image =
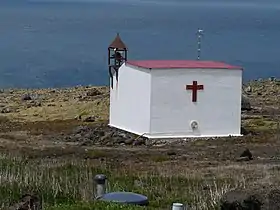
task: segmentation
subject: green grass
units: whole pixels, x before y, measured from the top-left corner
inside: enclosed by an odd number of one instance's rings
[[[83,202],[85,203],[68,204],[61,204],[53,206],[47,207],[46,210],[93,210],[91,209],[98,210],[123,210],[121,209],[128,210],[138,210],[149,209],[149,208],[131,205],[120,205],[111,203],[95,202]]]
[[[258,119],[253,119],[247,120],[244,124],[246,127],[255,129],[256,130],[262,131],[271,130],[273,129],[274,131],[277,127],[277,122],[272,120],[273,119],[256,118]]]
[[[191,174],[180,175],[172,172],[171,167],[169,172],[165,173],[157,169],[147,172],[133,168],[118,166],[115,164],[94,162],[89,160],[57,160],[46,159],[34,160],[29,160],[24,158],[2,155],[0,158],[0,202],[3,207],[7,206],[12,202],[18,200],[22,194],[29,192],[34,192],[41,196],[44,202],[43,204],[46,209],[53,210],[75,210],[100,209],[104,210],[109,209],[125,209],[129,210],[148,209],[170,209],[172,202],[181,202],[196,207],[196,209],[218,209],[219,199],[223,193],[242,184],[238,179],[230,177],[221,178],[217,178],[210,176],[205,177]],[[108,191],[131,191],[148,196],[150,203],[148,207],[140,207],[125,205],[124,206],[93,201],[94,191],[94,186],[93,177],[99,173],[107,174],[108,180],[107,187]]]

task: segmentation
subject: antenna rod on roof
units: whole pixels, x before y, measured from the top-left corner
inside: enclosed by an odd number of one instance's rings
[[[198,55],[197,56],[197,60],[200,60],[201,54],[201,38],[203,34],[202,35],[203,31],[202,29],[198,29],[197,33],[198,37],[198,46],[197,51]]]

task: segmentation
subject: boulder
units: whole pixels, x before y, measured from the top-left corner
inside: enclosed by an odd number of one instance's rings
[[[249,149],[248,148],[244,150],[240,156],[241,157],[248,157],[251,161],[253,158],[253,156]]]
[[[41,107],[42,105],[40,101],[30,100],[32,101],[27,102],[26,106],[27,108],[36,107]]]
[[[262,204],[263,206],[264,202],[262,199],[263,198],[258,196],[258,195],[247,193],[246,191],[238,190],[234,190],[227,193],[222,197],[221,204],[221,210],[261,210]]]
[[[15,203],[8,208],[10,210],[41,210],[42,208],[42,203],[40,197],[36,195],[26,194],[21,197],[20,201]]]
[[[21,98],[23,101],[32,100],[32,98],[30,94],[24,94]]]
[[[84,119],[82,120],[85,122],[95,122],[96,121],[96,117],[94,116],[89,116]]]
[[[10,108],[9,107],[5,107],[1,109],[1,113],[11,113],[12,112]]]
[[[247,93],[251,93],[252,92],[252,88],[253,87],[249,86],[245,88],[245,90]]]
[[[249,98],[244,95],[242,95],[241,106],[241,110],[247,110],[248,111],[252,109],[251,104],[249,100]]]
[[[92,89],[91,89],[86,92],[86,96],[95,96],[100,95],[103,93],[98,90],[99,89],[94,88]]]
[[[279,188],[275,186],[255,186],[248,189],[238,189],[230,191],[224,194],[221,199],[221,210],[279,210],[280,208],[280,188]]]
[[[106,126],[95,127],[87,126],[79,126],[74,129],[70,134],[63,137],[65,141],[70,142],[82,142],[83,145],[87,144],[108,145],[134,145],[132,146],[145,145],[146,143],[146,138],[139,136],[123,131],[113,128],[111,128],[106,125]]]
[[[246,129],[246,128],[242,126],[241,129],[241,134],[243,135],[247,135],[251,133]]]

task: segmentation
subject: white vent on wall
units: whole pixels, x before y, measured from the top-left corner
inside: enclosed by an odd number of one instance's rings
[[[193,130],[198,128],[198,122],[196,121],[191,121],[190,125]]]

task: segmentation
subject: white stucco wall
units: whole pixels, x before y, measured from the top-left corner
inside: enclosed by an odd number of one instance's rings
[[[110,112],[109,125],[124,130],[141,135],[149,132],[150,126],[150,103],[151,81],[151,77],[150,70],[133,67],[123,64],[119,70],[118,85],[116,82],[115,74],[114,76],[113,89],[110,88]]]
[[[150,134],[148,137],[153,138],[176,137],[209,136],[217,136],[240,135],[241,109],[242,70],[210,69],[152,69],[151,104],[151,115]],[[194,80],[200,84],[204,85],[204,90],[198,90],[197,99],[196,103],[192,102],[192,90],[186,90],[186,85],[191,85]],[[194,132],[191,128],[190,124],[192,120],[198,121],[198,129]]]

